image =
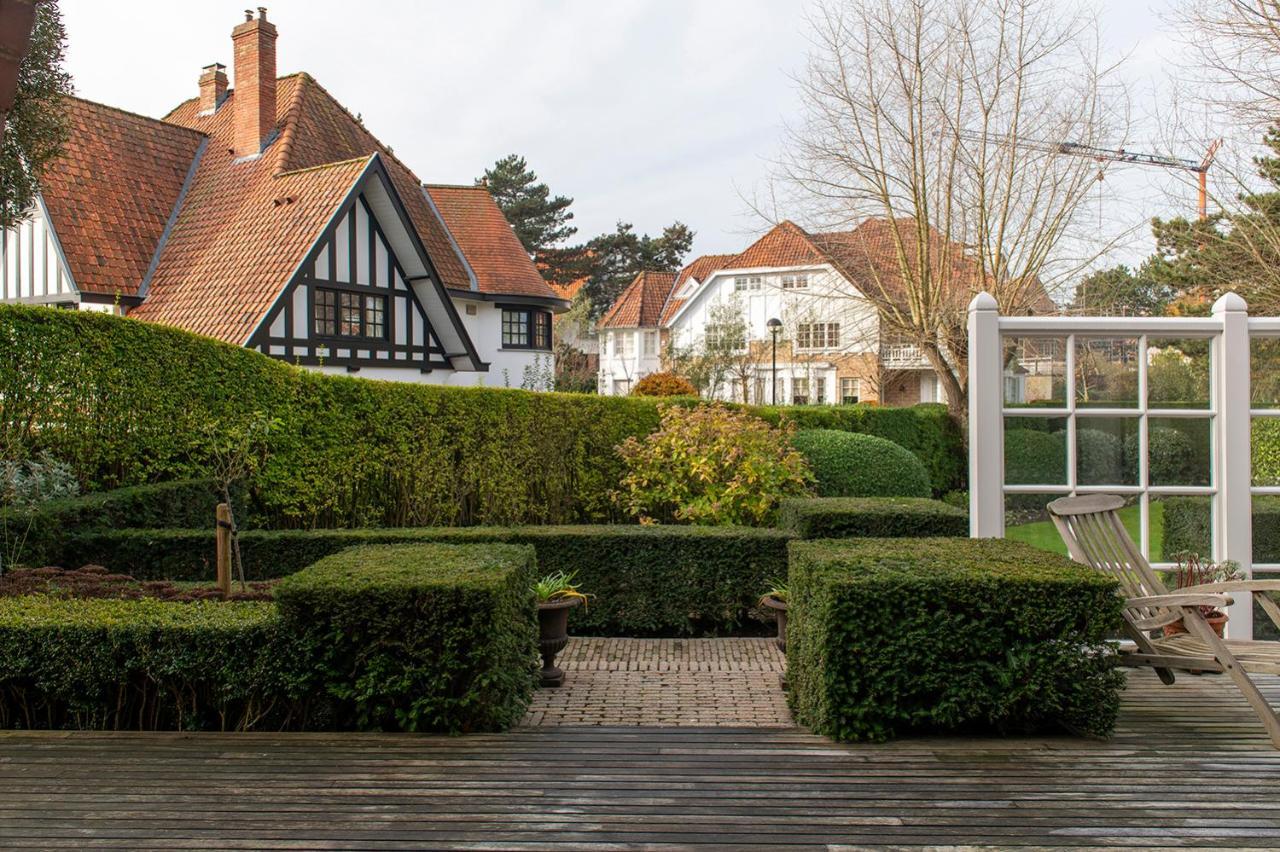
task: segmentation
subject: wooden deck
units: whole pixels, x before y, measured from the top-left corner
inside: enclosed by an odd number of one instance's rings
[[[859,848],[881,846],[1221,846],[1280,847],[1280,753],[1268,748],[1252,715],[1221,676],[1181,677],[1177,686],[1162,688],[1148,672],[1132,674],[1119,733],[1109,742],[1072,739],[916,739],[884,745],[836,745],[797,729],[619,728],[524,728],[507,734],[453,738],[394,735],[283,735],[0,733],[0,846],[48,849],[78,847],[273,849],[280,848],[679,849],[701,844],[726,848]],[[1280,678],[1264,681],[1271,700],[1280,704]]]

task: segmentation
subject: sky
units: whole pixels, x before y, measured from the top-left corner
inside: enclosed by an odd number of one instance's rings
[[[367,0],[274,0],[267,13],[278,28],[278,73],[307,71],[351,110],[427,183],[469,183],[502,155],[521,153],[555,193],[571,196],[580,238],[611,230],[619,219],[650,233],[677,219],[696,230],[694,254],[738,251],[767,226],[744,200],[764,189],[786,125],[799,115],[796,75],[808,50],[803,0]],[[243,18],[243,6],[227,2],[61,0],[68,36],[67,65],[80,96],[158,118],[196,92],[200,67],[217,60],[231,66],[230,30]],[[1108,0],[1100,5],[1102,33],[1109,55],[1125,58],[1124,77],[1133,85],[1135,118],[1140,122],[1129,149],[1159,144],[1154,129],[1143,139],[1143,123],[1160,111],[1158,97],[1176,46],[1160,25],[1160,14],[1173,0]],[[1121,229],[1161,214],[1189,212],[1173,204],[1187,191],[1162,171],[1131,169],[1115,176],[1125,189],[1125,209],[1104,211],[1099,227]],[[1118,249],[1118,260],[1137,259],[1150,250],[1149,234],[1144,228],[1134,244]]]

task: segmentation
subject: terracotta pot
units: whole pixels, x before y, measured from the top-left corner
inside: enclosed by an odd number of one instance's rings
[[[1214,616],[1207,616],[1205,619],[1212,628],[1220,639],[1224,636],[1225,626],[1229,618],[1226,613],[1220,613]],[[1166,638],[1189,632],[1186,628],[1181,618],[1178,621],[1165,625],[1163,629],[1163,633]]]
[[[569,611],[583,602],[580,598],[567,598],[538,604],[538,615],[540,631],[539,649],[543,662],[541,673],[541,685],[545,687],[559,687],[564,683],[564,671],[554,665],[556,657],[568,642],[567,627]]]
[[[777,627],[777,636],[774,643],[782,653],[786,654],[786,636],[788,603],[771,596],[766,596],[760,601],[765,607],[774,610]]]

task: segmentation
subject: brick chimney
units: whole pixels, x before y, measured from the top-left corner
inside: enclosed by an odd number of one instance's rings
[[[265,7],[259,7],[256,20],[251,10],[245,10],[246,20],[234,28],[232,35],[234,50],[234,153],[236,157],[246,157],[260,154],[276,124],[276,67],[275,46],[277,35],[276,27],[267,20]]]
[[[200,114],[213,114],[226,98],[228,86],[228,80],[225,70],[225,66],[219,63],[214,63],[203,68],[199,80],[199,102],[198,106]]]

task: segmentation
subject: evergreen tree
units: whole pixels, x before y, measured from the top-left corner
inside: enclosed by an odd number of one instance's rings
[[[1072,307],[1079,313],[1097,315],[1158,316],[1164,314],[1168,306],[1177,294],[1167,281],[1157,280],[1148,274],[1147,263],[1135,272],[1123,264],[1111,268],[1095,271],[1084,278],[1076,287]]]
[[[598,236],[586,244],[584,255],[588,278],[583,290],[590,303],[590,315],[593,321],[603,314],[640,271],[678,271],[692,246],[694,232],[685,225],[677,221],[663,229],[661,236],[637,235],[631,224],[619,222],[615,231]]]
[[[0,148],[0,228],[8,227],[23,218],[40,190],[40,177],[46,165],[61,152],[68,133],[61,100],[72,93],[71,77],[63,70],[65,33],[57,3],[53,0],[46,0],[37,6],[29,51],[19,68],[16,95],[13,108],[7,115],[6,128]]]
[[[569,224],[574,215],[569,209],[574,199],[562,196],[552,196],[547,184],[539,181],[537,174],[529,168],[525,158],[512,154],[497,161],[493,167],[485,171],[482,179],[527,251],[535,258],[560,245],[576,233],[577,228]]]

